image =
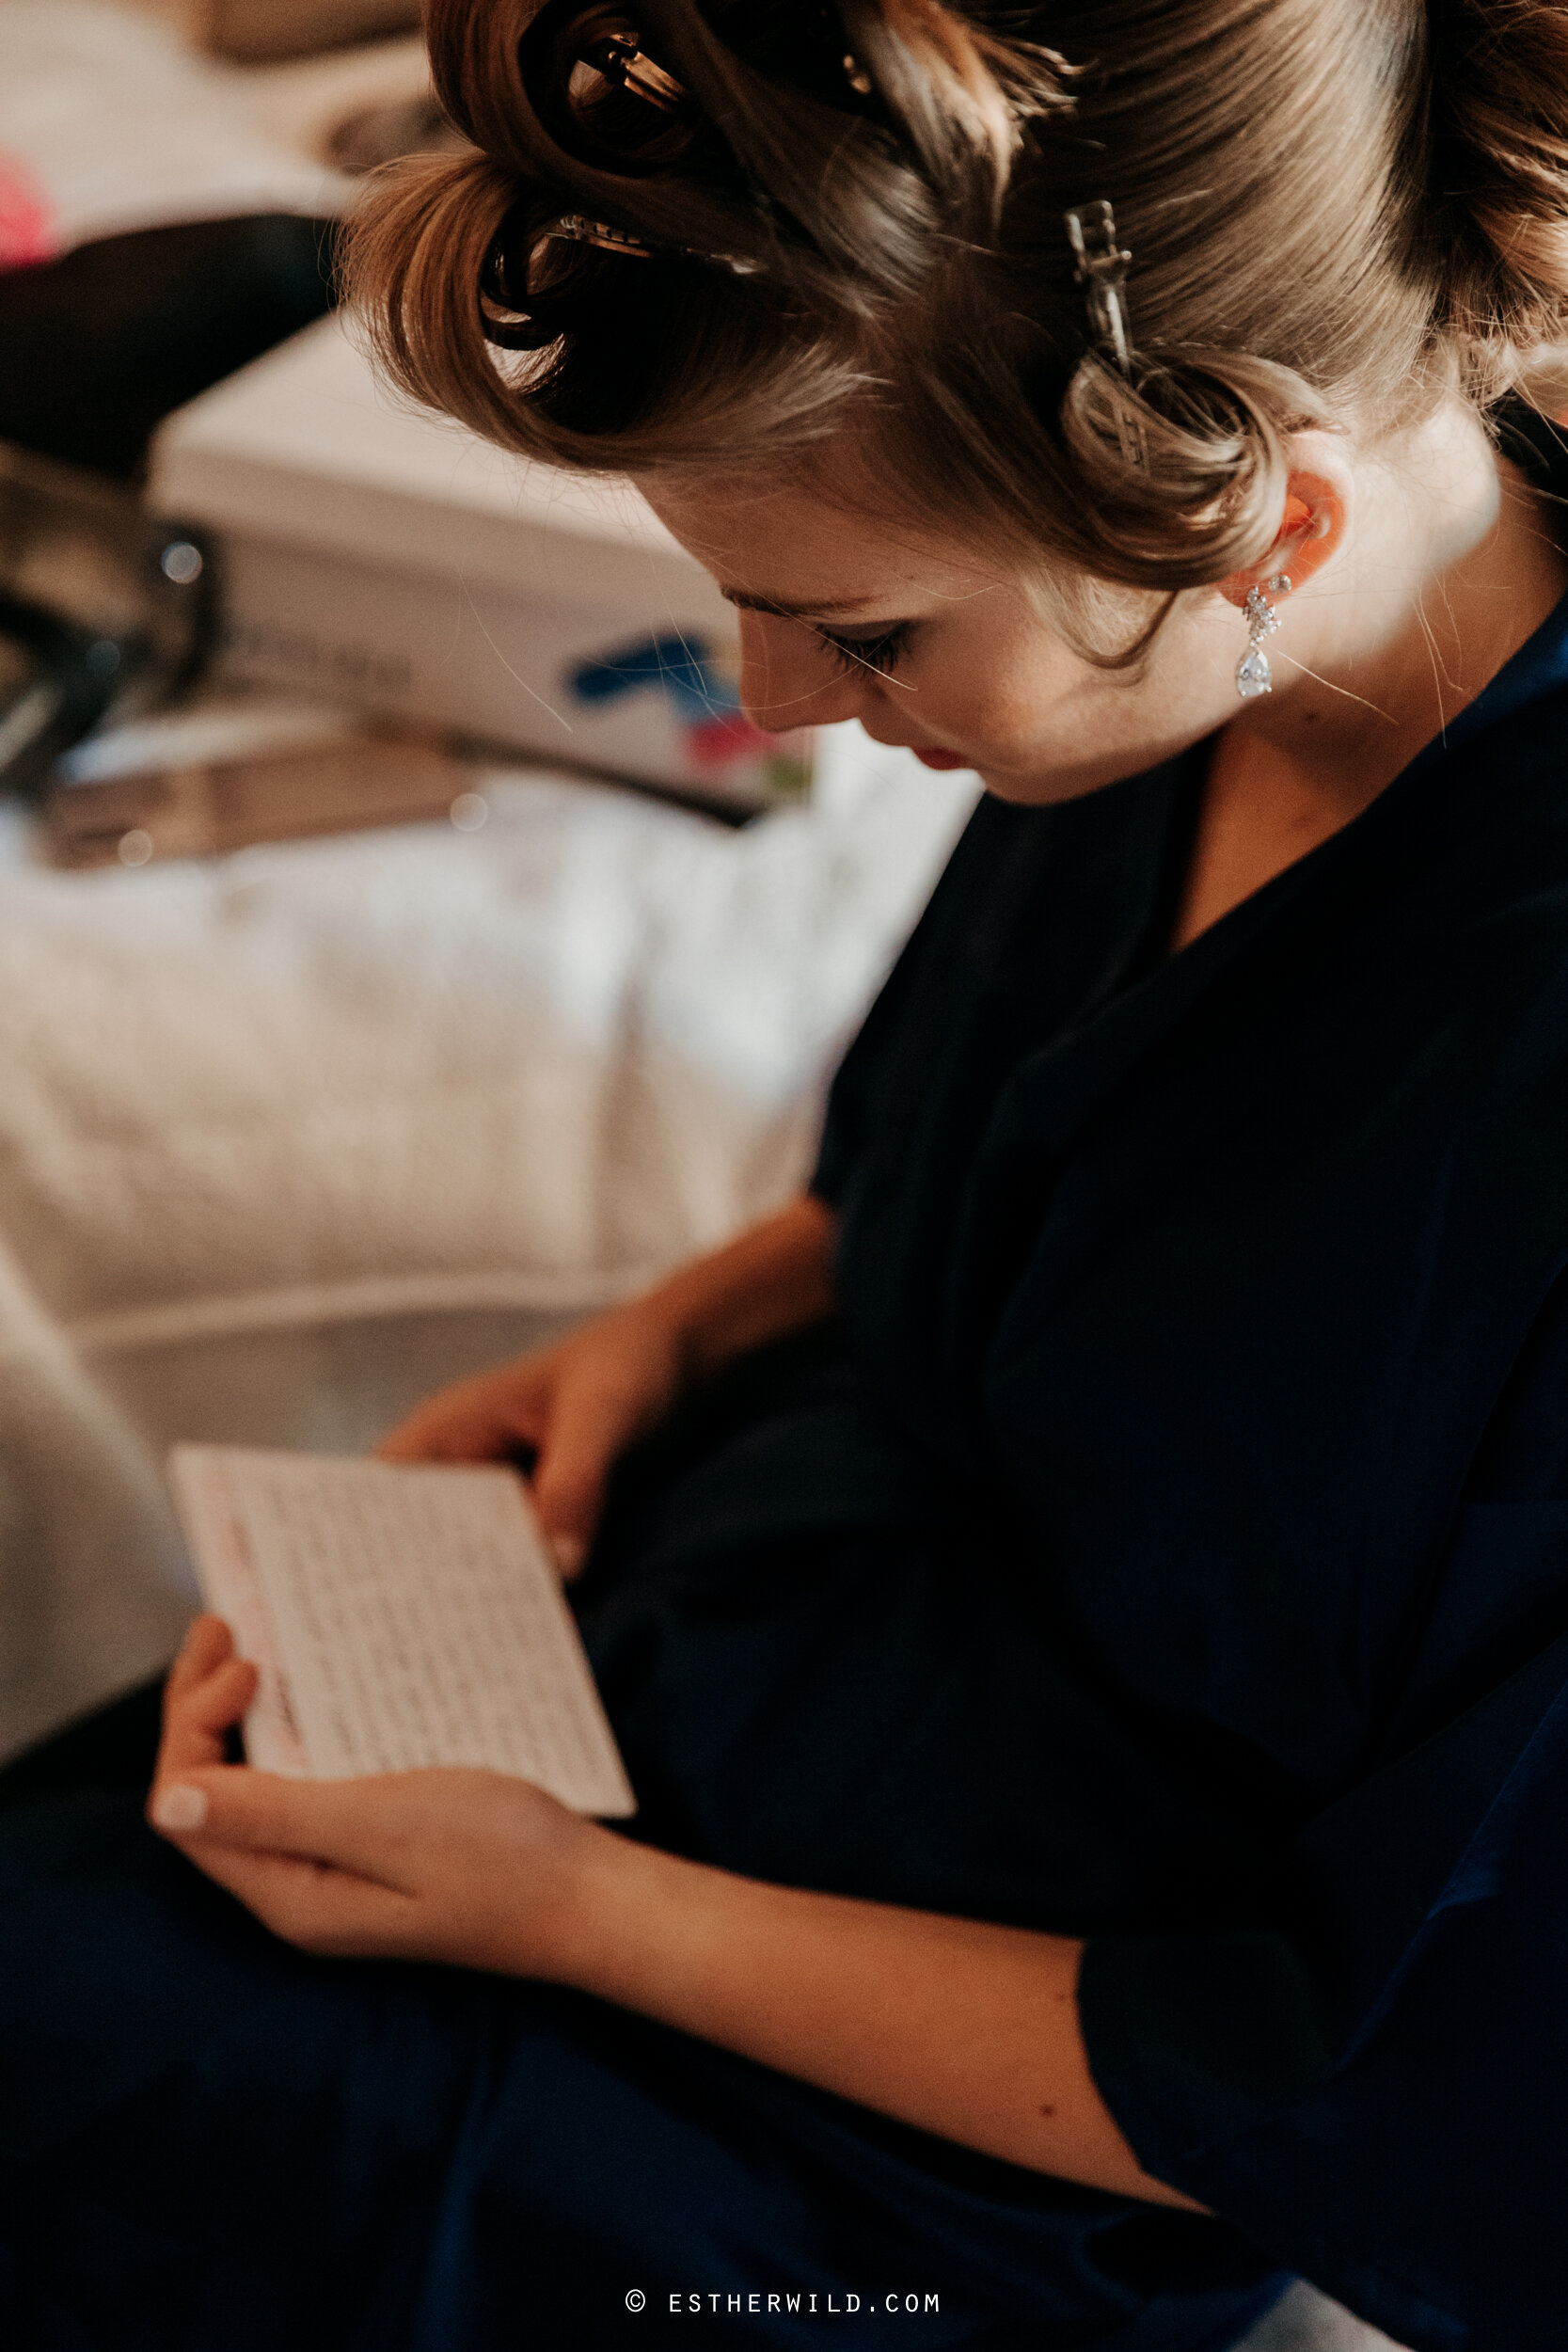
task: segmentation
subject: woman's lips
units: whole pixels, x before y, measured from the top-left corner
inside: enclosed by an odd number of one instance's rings
[[[965,769],[972,764],[966,755],[951,751],[911,747],[915,757],[929,769],[946,771]]]

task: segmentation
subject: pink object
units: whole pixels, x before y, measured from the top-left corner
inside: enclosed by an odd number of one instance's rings
[[[687,730],[687,746],[694,764],[714,769],[776,747],[776,739],[756,726],[743,711],[736,710],[691,723]]]
[[[25,166],[15,159],[0,155],[0,271],[34,265],[54,258],[55,250],[48,199]]]

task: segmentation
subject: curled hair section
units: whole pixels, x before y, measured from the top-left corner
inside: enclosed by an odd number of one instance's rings
[[[1482,408],[1568,340],[1568,5],[1548,0],[427,0],[436,87],[472,152],[391,167],[373,185],[350,239],[349,284],[384,364],[411,392],[526,456],[597,471],[746,470],[837,482],[907,523],[949,529],[1006,564],[1174,594],[1259,560],[1279,527],[1291,435],[1307,426],[1393,431],[1459,387]],[[1125,251],[1126,350],[1108,361],[1063,223],[1107,206]]]
[[[1283,508],[1290,463],[1285,420],[1302,411],[1303,389],[1291,371],[1229,352],[1166,349],[1156,358],[1135,361],[1132,386],[1095,354],[1085,360],[1069,385],[1062,410],[1064,437],[1105,548],[1117,552],[1119,577],[1130,583],[1178,588],[1202,584],[1249,562],[1272,535]]]

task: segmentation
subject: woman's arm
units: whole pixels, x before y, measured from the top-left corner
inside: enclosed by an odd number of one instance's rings
[[[679,1334],[687,1378],[705,1378],[751,1349],[823,1321],[836,1310],[832,1263],[837,1227],[833,1212],[813,1194],[802,1194],[784,1210],[749,1229],[727,1246],[689,1263],[645,1295],[636,1306]]]
[[[1200,2212],[1201,2207],[1144,2173],[1092,2082],[1078,2020],[1076,1983],[1083,1945],[1071,1939],[755,1883],[600,1833],[578,1896],[562,1973],[573,1985],[915,2126],[990,2155],[1099,2188]]]
[[[759,1883],[648,1849],[572,1813],[530,1785],[482,1772],[436,1771],[346,1782],[291,1781],[222,1763],[224,1736],[254,1693],[254,1669],[234,1659],[226,1628],[199,1618],[169,1679],[163,1751],[149,1809],[152,1823],[282,1937],[310,1951],[436,1961],[571,1985],[879,2111],[985,2153],[1096,2187],[1181,2207],[1190,2201],[1144,2173],[1093,2085],[1078,2025],[1076,1983],[1081,1946],[1066,1938]]]

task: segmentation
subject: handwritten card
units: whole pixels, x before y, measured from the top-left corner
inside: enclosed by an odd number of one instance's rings
[[[472,1766],[527,1778],[582,1814],[625,1817],[637,1807],[550,1554],[520,1478],[503,1466],[406,1465],[238,1447],[179,1445],[170,1453],[170,1480],[207,1603],[231,1626],[239,1654],[258,1666],[260,1688],[244,1724],[248,1758],[260,1768],[296,1777],[341,1778],[436,1766]]]

